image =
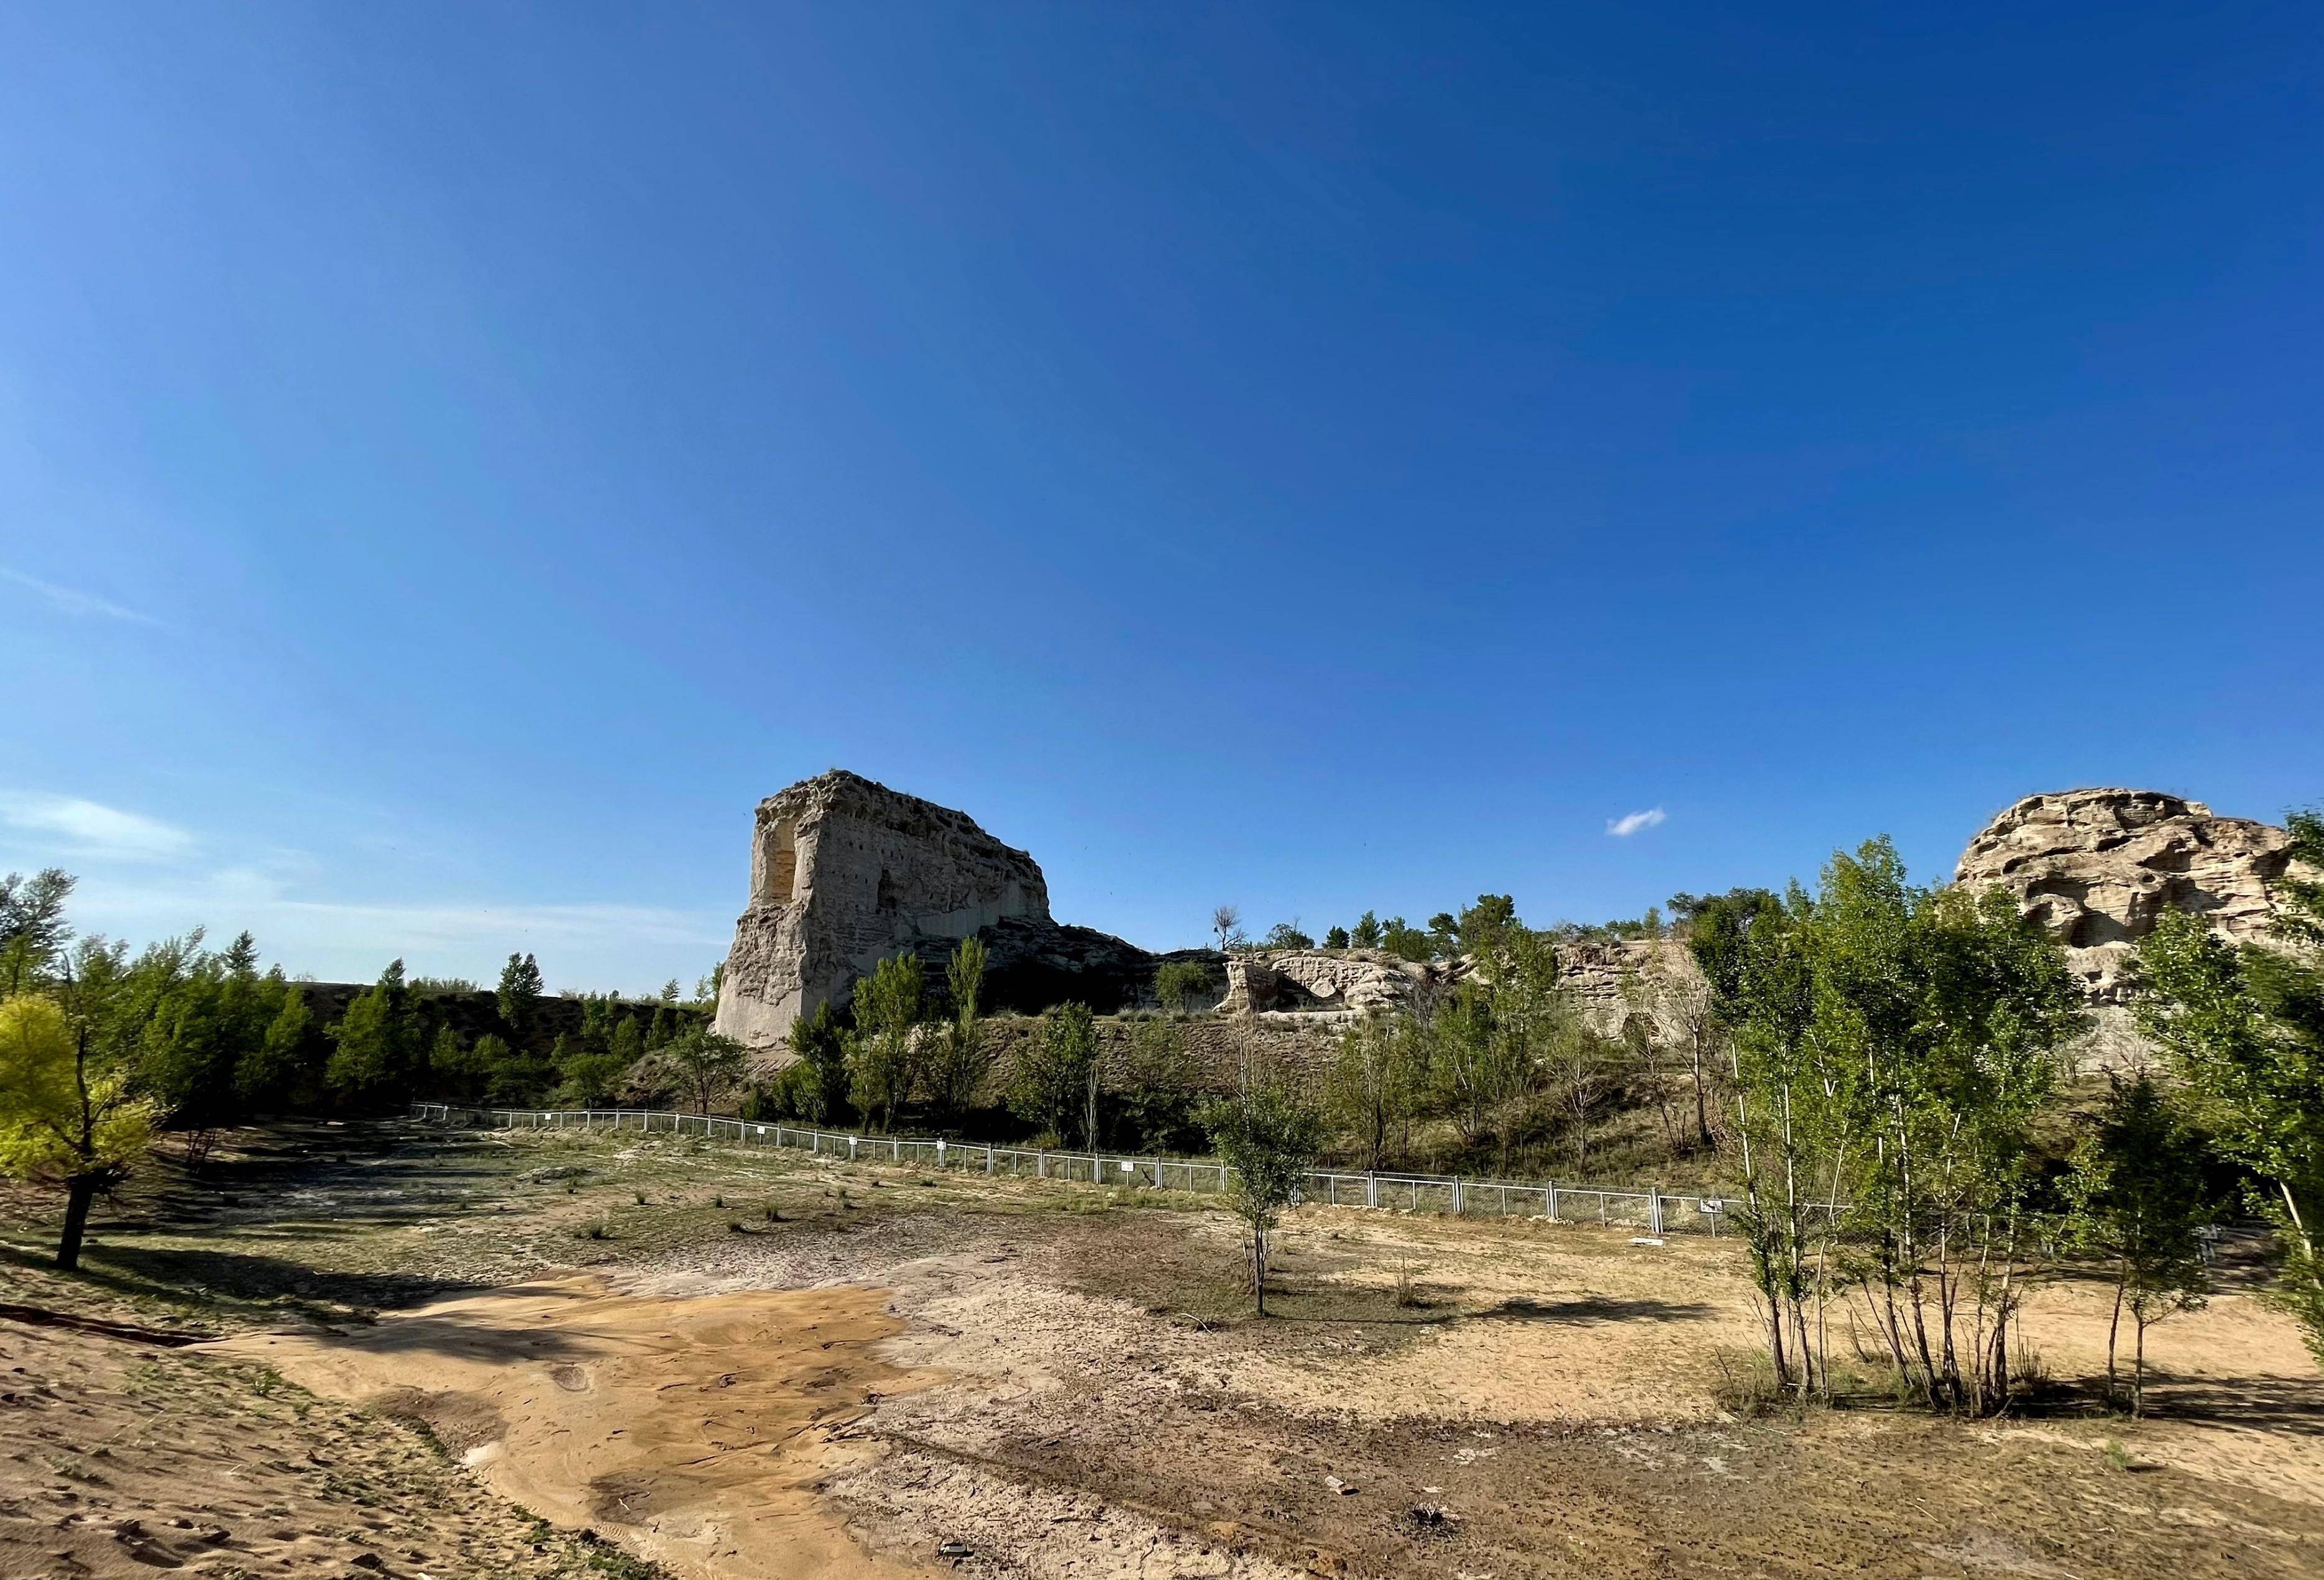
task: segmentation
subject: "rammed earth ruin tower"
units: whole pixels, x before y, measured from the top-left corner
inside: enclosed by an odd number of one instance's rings
[[[1031,855],[997,841],[965,815],[838,770],[793,785],[761,802],[755,812],[750,904],[740,919],[722,982],[715,1028],[756,1049],[782,1043],[794,1022],[824,1003],[843,1004],[880,960],[927,941],[950,942],[1010,919],[1050,926],[1047,882]]]

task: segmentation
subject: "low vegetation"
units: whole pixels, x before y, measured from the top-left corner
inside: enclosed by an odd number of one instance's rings
[[[0,1030],[11,1051],[0,1085],[0,1168],[57,1186],[76,1206],[59,1251],[69,1261],[86,1209],[166,1132],[197,1168],[217,1127],[258,1113],[383,1110],[421,1089],[458,1102],[667,1103],[886,1131],[930,1123],[1098,1150],[1333,1156],[1360,1166],[1690,1181],[1730,1194],[1758,1287],[1767,1372],[1794,1400],[1827,1399],[1861,1346],[1924,1409],[1983,1416],[2008,1409],[2039,1384],[2018,1332],[2026,1280],[2058,1257],[2102,1271],[2115,1291],[2123,1406],[2144,1408],[2145,1330],[2205,1298],[2204,1232],[2223,1214],[2257,1212],[2276,1232],[2276,1295],[2324,1354],[2324,1284],[2314,1231],[2324,1200],[2324,984],[2311,951],[2324,938],[2324,895],[2314,883],[2284,884],[2279,947],[2231,949],[2194,918],[2170,918],[2144,943],[2141,1021],[2169,1067],[2099,1091],[2062,1086],[2061,1051],[2084,1023],[2059,950],[2000,896],[1912,885],[1890,845],[1877,840],[1829,862],[1815,889],[1682,896],[1635,923],[1532,928],[1497,894],[1416,927],[1368,912],[1325,939],[1449,965],[1403,1010],[1351,1025],[1323,1067],[1297,1073],[1245,1050],[1223,1071],[1194,1057],[1194,1014],[1216,986],[1200,962],[1169,962],[1153,985],[1163,1012],[1099,1024],[1084,1005],[1060,1004],[1001,1045],[980,1012],[985,950],[966,939],[933,985],[912,954],[881,962],[842,1014],[825,1007],[793,1028],[794,1063],[768,1079],[669,983],[656,1000],[550,1002],[532,957],[512,955],[493,993],[407,980],[399,961],[320,1027],[306,985],[261,969],[248,936],[211,952],[198,933],[146,948],[73,936],[64,916],[72,880],[53,871],[0,887]],[[1560,950],[1667,936],[1702,967],[1628,977],[1618,1029],[1584,1012],[1561,979]],[[1264,1280],[1269,1193],[1245,1202],[1256,1280]],[[2294,817],[2295,855],[2324,859],[2324,823]],[[1212,919],[1223,947],[1253,947],[1232,906]],[[1306,947],[1296,920],[1267,935],[1276,947]]]

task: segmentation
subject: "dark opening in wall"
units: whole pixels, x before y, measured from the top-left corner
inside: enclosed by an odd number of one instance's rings
[[[776,826],[773,849],[767,854],[761,900],[764,903],[787,903],[791,900],[796,883],[797,855],[795,825],[784,821]]]

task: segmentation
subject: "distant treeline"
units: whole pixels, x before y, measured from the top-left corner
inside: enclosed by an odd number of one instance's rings
[[[370,985],[292,980],[279,966],[261,969],[256,941],[245,930],[221,949],[209,948],[200,929],[133,951],[125,941],[74,937],[64,912],[75,880],[54,869],[0,881],[0,1001],[27,993],[68,995],[87,1065],[117,1074],[168,1128],[197,1132],[274,1113],[391,1111],[420,1094],[484,1102],[604,1101],[647,1056],[707,1025],[709,1003],[681,1000],[675,980],[651,999],[607,994],[549,995],[533,956],[512,954],[494,989],[458,981],[408,979],[401,960],[393,961]]]

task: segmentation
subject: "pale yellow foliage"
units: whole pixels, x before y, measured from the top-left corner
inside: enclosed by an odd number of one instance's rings
[[[76,1074],[74,1038],[61,1006],[45,994],[22,994],[0,1003],[0,1174],[27,1178],[54,1179],[132,1160],[148,1150],[157,1115],[151,1103],[130,1095],[120,1074],[88,1071],[85,1094]]]

